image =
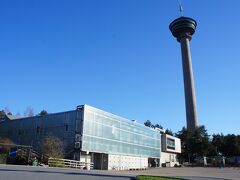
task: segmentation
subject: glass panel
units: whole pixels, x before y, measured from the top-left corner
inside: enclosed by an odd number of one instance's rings
[[[159,132],[139,124],[100,110],[89,106],[85,106],[84,119],[82,150],[93,152],[107,153],[126,154],[138,155],[150,157],[160,157],[160,136]]]

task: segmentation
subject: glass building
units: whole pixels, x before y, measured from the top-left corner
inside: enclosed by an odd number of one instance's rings
[[[135,121],[131,121],[104,111],[85,105],[84,108],[83,134],[82,141],[82,150],[92,152],[111,153],[129,155],[135,155],[156,158],[160,158],[160,133],[154,130],[137,123]]]
[[[11,138],[16,144],[30,145],[37,150],[40,148],[42,139],[50,134],[57,137],[63,141],[66,153],[72,153],[72,158],[84,162],[93,162],[96,169],[141,169],[150,166],[159,166],[159,162],[161,149],[161,139],[159,131],[145,126],[135,122],[110,113],[87,105],[82,105],[77,107],[77,109],[73,111],[51,114],[43,116],[37,116],[25,118],[13,119],[12,120],[6,117],[0,121],[0,137],[6,137]]]

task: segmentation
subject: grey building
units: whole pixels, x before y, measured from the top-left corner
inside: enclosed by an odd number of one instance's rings
[[[12,139],[16,144],[27,145],[31,145],[37,152],[40,148],[42,139],[50,135],[55,136],[62,140],[64,144],[65,155],[81,162],[94,162],[94,169],[118,169],[145,168],[152,165],[159,166],[161,147],[161,137],[159,131],[145,126],[135,122],[87,105],[81,105],[76,108],[76,110],[39,116],[14,119],[9,116],[2,117],[0,120],[0,137],[6,137]]]

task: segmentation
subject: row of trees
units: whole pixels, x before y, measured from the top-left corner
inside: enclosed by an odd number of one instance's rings
[[[212,139],[212,143],[214,146],[216,150],[216,151],[221,152],[226,156],[235,156],[240,155],[240,135],[229,134],[225,136],[222,134],[214,134]]]
[[[45,110],[42,110],[40,113],[36,114],[34,112],[33,108],[29,107],[24,111],[24,117],[31,117],[37,115],[44,116],[42,115],[46,115],[49,113]],[[11,111],[10,112],[9,108],[5,107],[5,109],[0,110],[0,116],[8,114],[6,115],[13,115]],[[18,113],[14,115],[17,117],[20,117],[21,115],[22,114]]]
[[[166,131],[167,134],[173,135],[181,139],[182,148],[182,152],[179,156],[180,160],[183,162],[187,161],[190,162],[196,157],[199,156],[215,156],[219,155],[228,156],[235,156],[240,155],[240,135],[228,134],[229,135],[217,134],[209,135],[205,126],[199,126],[194,133],[188,130],[184,127],[181,130],[174,134],[173,134],[170,129],[170,134],[168,128]],[[148,120],[144,122],[144,125],[153,128],[158,128],[163,129],[162,125],[156,124],[157,125],[150,123],[152,122]]]
[[[155,128],[163,129],[163,126],[159,124],[153,124],[150,120],[146,120],[144,123],[144,125],[148,127]],[[173,135],[173,133],[171,129],[166,129],[165,132],[166,134]]]
[[[175,134],[175,136],[181,139],[182,145],[182,152],[180,155],[180,159],[183,161],[187,161],[191,162],[195,157],[200,156],[216,156],[221,155],[229,157],[230,156],[235,156],[240,155],[240,135],[228,134],[229,135],[217,134],[213,134],[211,137],[208,133],[205,127],[206,126],[199,126],[194,133],[188,130],[184,127],[183,126],[182,130]]]

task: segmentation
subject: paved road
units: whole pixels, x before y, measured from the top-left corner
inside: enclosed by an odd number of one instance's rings
[[[123,174],[134,175],[140,175],[138,174],[147,175],[165,176],[170,177],[177,177],[194,180],[240,180],[240,168],[210,168],[192,167],[194,168],[189,167],[187,168],[157,168],[151,169],[144,171],[135,171],[131,172],[127,171]]]
[[[72,169],[54,168],[32,167],[20,166],[0,165],[0,180],[135,180],[135,175],[124,175],[112,173],[110,173],[107,171],[92,171]]]
[[[32,167],[22,166],[0,165],[0,180],[135,180],[136,175],[153,175],[158,176],[179,177],[187,179],[196,180],[240,180],[240,168],[221,168],[223,169],[215,168],[157,168],[151,169],[144,171],[104,171],[90,170],[92,171],[84,170],[72,169],[54,168]]]

